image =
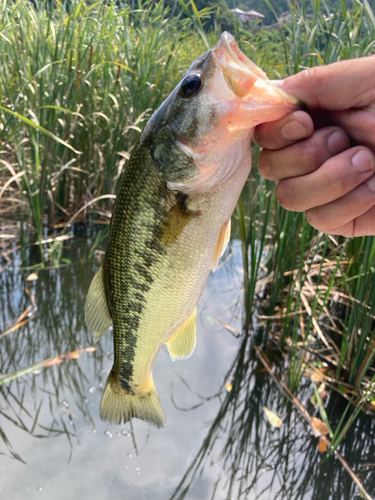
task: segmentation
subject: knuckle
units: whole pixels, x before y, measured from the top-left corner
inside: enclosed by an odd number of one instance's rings
[[[272,163],[270,161],[269,154],[267,150],[262,150],[259,155],[258,160],[257,166],[260,173],[263,177],[270,180],[274,180],[274,179],[271,173],[271,167]]]
[[[326,211],[318,208],[316,209],[311,209],[306,211],[305,215],[307,222],[317,230],[328,234],[339,235],[346,237],[353,237],[353,230],[354,226],[352,221],[339,225],[337,220],[333,220],[327,215]]]
[[[270,133],[269,132],[269,126],[266,122],[265,124],[261,124],[256,127],[254,131],[253,138],[254,142],[260,146],[261,147],[265,148],[269,147],[272,143],[272,138]]]
[[[328,228],[325,227],[324,221],[321,216],[318,210],[310,209],[305,212],[305,216],[308,223],[316,229],[317,229],[324,232],[328,232]]]
[[[329,161],[326,168],[322,170],[322,188],[327,185],[327,188],[333,188],[336,193],[338,193],[338,197],[342,192],[346,191],[346,186],[350,180],[347,176],[343,175],[342,164],[338,159],[334,158]]]
[[[306,89],[315,88],[317,83],[320,79],[319,74],[320,76],[320,70],[316,69],[319,67],[313,67],[302,71],[298,73],[295,77],[297,80],[297,84],[299,88]]]
[[[295,189],[294,191],[292,184],[289,179],[285,179],[280,182],[277,187],[276,191],[279,202],[282,207],[288,210],[293,211],[302,211],[296,199]]]

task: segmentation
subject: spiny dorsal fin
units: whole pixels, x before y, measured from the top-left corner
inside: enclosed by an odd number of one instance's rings
[[[229,219],[222,227],[219,236],[216,248],[214,254],[212,264],[212,271],[215,272],[217,268],[219,260],[225,251],[227,247],[228,243],[230,239],[231,229],[231,220]]]
[[[94,341],[98,341],[103,334],[108,330],[112,322],[112,318],[108,308],[105,290],[104,279],[104,260],[103,260],[90,285],[86,301],[85,310],[85,317],[86,323],[93,337]]]
[[[181,360],[189,358],[193,352],[196,344],[196,328],[197,308],[195,308],[191,315],[183,325],[170,340],[166,342],[170,356],[173,361],[177,360]]]

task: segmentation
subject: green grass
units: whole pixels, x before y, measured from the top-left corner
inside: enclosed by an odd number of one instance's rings
[[[41,240],[46,223],[53,225],[55,215],[72,214],[86,202],[97,196],[115,192],[117,181],[127,155],[152,111],[159,106],[194,58],[206,49],[199,35],[192,31],[190,18],[170,17],[162,3],[145,2],[135,9],[128,5],[118,9],[114,3],[107,5],[101,2],[90,5],[82,1],[73,4],[69,15],[61,5],[49,11],[44,9],[42,2],[36,11],[30,2],[5,2],[1,4],[0,41],[0,52],[5,55],[0,62],[0,123],[0,148],[2,173],[11,177],[14,171],[20,175],[19,180],[37,238]],[[11,183],[7,195],[15,187]]]
[[[353,425],[362,410],[373,413],[375,407],[374,376],[375,334],[374,330],[375,290],[375,241],[373,237],[349,239],[331,237],[318,232],[307,223],[303,215],[284,211],[277,203],[273,184],[263,179],[253,170],[248,192],[243,194],[250,202],[250,210],[244,212],[241,201],[238,210],[246,274],[246,325],[250,325],[256,316],[263,318],[255,333],[258,342],[270,353],[275,349],[284,355],[277,364],[281,377],[296,395],[301,382],[315,373],[329,390],[328,406],[334,390],[346,398],[348,403],[342,417],[334,425],[330,453],[344,440],[349,427]],[[351,10],[347,11],[344,2],[338,3],[336,11],[330,14],[321,1],[313,2],[313,13],[307,14],[307,3],[294,2],[291,8],[292,24],[283,25],[282,33],[286,73],[291,74],[313,66],[374,53],[374,16],[368,4],[355,3]],[[245,356],[253,356],[250,343]],[[320,418],[329,419],[325,413]],[[315,409],[319,415],[319,404]]]
[[[210,11],[195,12],[191,4],[176,3],[173,17],[162,2],[136,2],[118,7],[114,4],[73,2],[70,13],[59,3],[52,9],[36,8],[29,2],[3,0],[0,4],[0,146],[1,209],[13,212],[21,222],[21,240],[27,238],[25,227],[29,225],[36,240],[40,241],[59,218],[68,220],[84,207],[95,213],[111,208],[111,200],[102,196],[114,194],[125,160],[147,119],[169,93],[195,58],[215,43],[220,33],[202,33],[202,23]],[[348,240],[318,233],[305,220],[304,215],[287,212],[278,205],[274,184],[261,178],[254,168],[237,208],[238,234],[242,241],[245,301],[244,339],[234,371],[238,379],[225,399],[217,421],[217,429],[226,414],[237,411],[235,399],[247,378],[253,354],[249,332],[279,363],[280,375],[295,394],[311,373],[317,374],[330,390],[339,393],[349,401],[341,419],[333,425],[332,448],[337,448],[363,409],[372,410],[375,343],[374,315],[375,305],[375,240],[371,237]],[[273,78],[279,78],[313,66],[375,53],[375,18],[367,1],[354,3],[350,11],[339,1],[335,12],[329,12],[323,1],[316,0],[308,13],[309,3],[296,1],[291,4],[292,23],[283,25],[280,31],[261,30],[250,34],[238,26],[236,36],[245,52]],[[248,428],[242,422],[237,433],[240,442],[248,443]],[[54,249],[53,265],[57,265],[61,251]],[[241,447],[236,450],[237,462],[241,461]],[[259,320],[255,330],[251,327],[256,316]],[[331,414],[327,411],[321,418],[329,419]],[[255,164],[258,152],[254,147]]]
[[[355,425],[363,410],[373,415],[375,396],[374,386],[375,324],[375,241],[373,237],[349,239],[331,237],[315,230],[307,223],[303,214],[287,212],[278,205],[274,183],[264,180],[254,168],[237,207],[238,235],[241,239],[245,276],[244,280],[246,317],[244,323],[244,334],[236,359],[224,380],[232,380],[232,390],[228,393],[223,385],[221,406],[216,418],[210,423],[206,438],[172,499],[184,499],[194,479],[212,458],[211,451],[220,443],[220,457],[229,479],[223,486],[228,497],[236,491],[236,498],[246,498],[256,484],[256,471],[265,466],[261,460],[277,446],[282,449],[294,427],[287,418],[282,439],[275,438],[271,444],[257,441],[258,411],[267,401],[270,388],[266,377],[261,395],[252,392],[252,379],[259,376],[258,361],[254,353],[254,344],[258,344],[276,373],[281,396],[285,386],[298,398],[315,403],[309,406],[310,414],[326,422],[331,432],[331,443],[325,458],[318,453],[316,440],[306,435],[305,460],[309,469],[316,462],[315,474],[324,469],[325,459],[340,450],[349,452],[347,458],[350,462],[350,444],[345,444],[346,435],[363,427]],[[356,2],[349,12],[344,2],[337,2],[337,9],[331,14],[320,0],[311,3],[294,1],[291,6],[292,23],[283,25],[280,34],[271,34],[269,59],[274,60],[274,49],[278,54],[276,70],[282,77],[316,65],[373,54],[375,18],[368,3]],[[300,485],[296,479],[293,490],[288,490],[285,496],[279,491],[282,498],[302,498],[310,488],[304,479]],[[270,396],[269,404],[285,412],[285,398],[282,403]],[[346,494],[340,478],[332,498]],[[260,60],[267,60],[267,50],[260,44]],[[349,470],[350,478],[361,484],[354,472]],[[326,485],[322,490],[327,497],[330,486]],[[228,433],[221,444],[223,428]],[[290,467],[285,469],[286,475],[294,472]],[[364,435],[359,441],[366,448]],[[254,164],[259,150],[255,146]],[[364,490],[360,496],[371,498]],[[336,410],[341,403],[341,412]],[[268,70],[270,77],[276,77]]]

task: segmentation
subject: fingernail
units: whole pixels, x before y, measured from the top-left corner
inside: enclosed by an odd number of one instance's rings
[[[367,184],[369,188],[372,192],[375,192],[375,176],[372,176],[367,182]]]
[[[284,137],[285,138],[290,141],[294,141],[302,139],[307,137],[308,133],[307,129],[299,120],[293,119],[287,123],[281,128],[281,132]]]
[[[330,152],[332,156],[336,155],[346,149],[349,145],[347,137],[342,133],[338,131],[334,131],[328,138],[328,147]]]
[[[352,158],[352,164],[356,171],[360,173],[364,173],[373,169],[374,169],[374,159],[372,154],[367,151],[363,150],[359,150]]]

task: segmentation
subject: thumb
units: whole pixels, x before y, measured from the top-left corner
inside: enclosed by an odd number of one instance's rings
[[[375,56],[370,56],[356,59],[342,61],[325,66],[318,66],[301,72],[287,78],[278,84],[283,90],[305,103],[309,109],[324,109],[328,111],[337,111],[366,106],[375,101],[375,91],[373,82],[375,77]]]

